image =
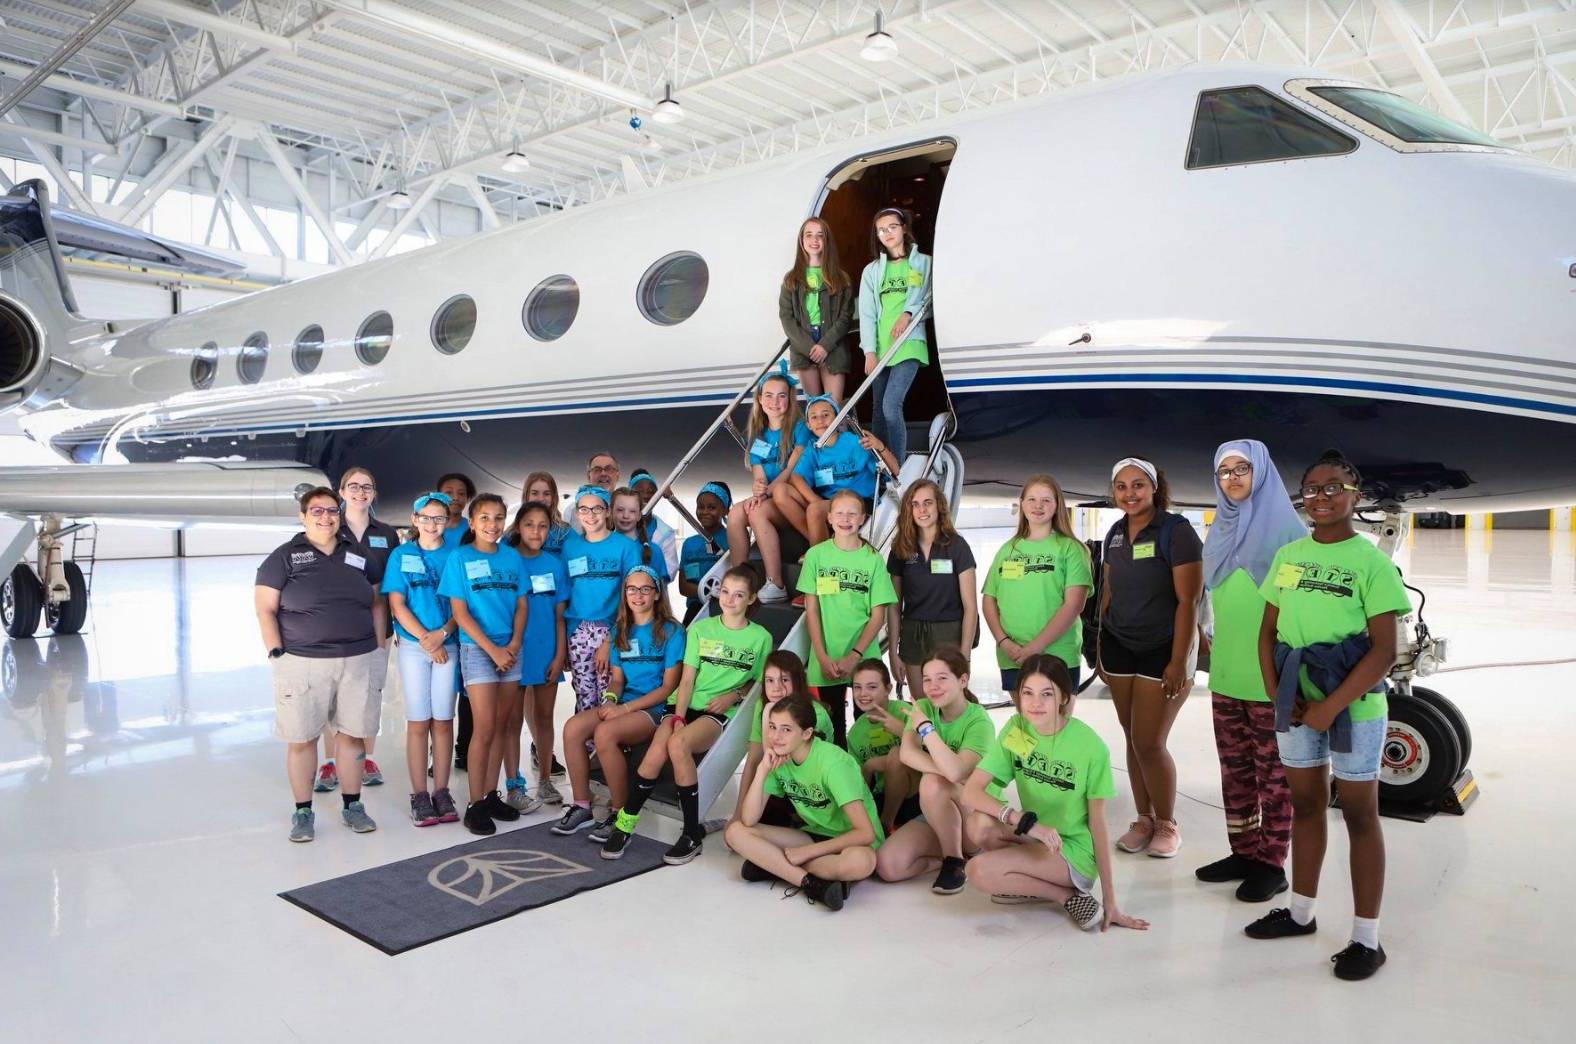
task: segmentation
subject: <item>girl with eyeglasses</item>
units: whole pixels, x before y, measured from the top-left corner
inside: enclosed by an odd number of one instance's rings
[[[1105,535],[1097,659],[1100,674],[1109,687],[1126,740],[1127,769],[1138,816],[1116,843],[1121,851],[1171,859],[1179,852],[1182,841],[1175,815],[1177,769],[1167,747],[1169,733],[1192,685],[1197,649],[1197,622],[1202,590],[1201,542],[1191,524],[1182,515],[1169,512],[1169,490],[1163,473],[1147,460],[1129,456],[1112,468],[1112,500],[1124,514]]]
[[[516,821],[522,813],[503,800],[496,788],[502,764],[504,723],[518,718],[520,658],[527,618],[527,598],[530,590],[520,554],[503,542],[507,517],[504,503],[498,495],[484,492],[468,502],[469,527],[462,545],[451,553],[439,585],[439,593],[449,598],[453,616],[460,629],[460,662],[473,716],[473,730],[467,759],[469,803],[462,819],[468,831],[487,836],[495,832],[494,820]]]
[[[1276,550],[1308,534],[1263,443],[1246,438],[1223,443],[1215,452],[1217,511],[1203,544],[1204,579],[1212,607],[1213,626],[1209,670],[1213,727],[1221,773],[1226,829],[1231,855],[1196,869],[1197,879],[1211,883],[1241,881],[1235,896],[1244,902],[1262,902],[1289,888],[1283,868],[1290,844],[1292,812],[1288,784],[1276,742],[1275,717],[1259,663],[1258,644],[1266,602],[1259,592]]]
[[[930,361],[924,325],[910,328],[927,303],[931,292],[931,259],[917,248],[908,213],[898,207],[879,210],[873,221],[871,252],[877,256],[862,272],[858,303],[860,341],[865,355],[864,372],[869,376],[894,342],[903,341],[871,386],[872,427],[880,441],[890,447],[899,465],[905,460],[907,436],[904,402],[920,368]]]
[[[752,473],[751,496],[733,505],[728,514],[727,529],[730,566],[742,566],[748,559],[751,533],[760,552],[766,580],[760,591],[760,601],[767,604],[787,601],[780,540],[777,528],[785,519],[775,503],[779,488],[796,495],[791,481],[794,467],[812,435],[801,419],[793,380],[785,373],[773,373],[759,381],[746,431],[746,462]]]
[[[1147,931],[1149,922],[1123,914],[1117,905],[1105,811],[1106,802],[1115,795],[1108,748],[1092,728],[1072,716],[1074,698],[1072,677],[1060,656],[1037,654],[1022,662],[1018,686],[1011,694],[1016,713],[1002,726],[996,742],[969,777],[963,801],[976,821],[983,851],[970,861],[966,872],[969,883],[1003,906],[1048,901],[1061,905],[1075,926],[1083,930],[1116,926]],[[1013,783],[1022,809],[1015,809],[988,788]],[[1092,893],[1098,878],[1103,902]]]
[[[590,841],[604,845],[629,796],[628,771],[625,749],[650,741],[666,711],[666,702],[679,683],[686,642],[686,631],[674,618],[662,594],[661,579],[651,567],[641,564],[626,574],[612,642],[610,683],[599,706],[576,713],[564,726],[563,742],[573,799],[551,831],[566,836],[591,827]],[[610,794],[608,814],[600,823],[593,820],[587,740],[593,744]]]
[[[458,820],[459,814],[449,789],[456,689],[454,667],[458,659],[457,627],[448,598],[440,595],[438,588],[450,553],[442,538],[448,523],[448,496],[430,491],[413,502],[411,520],[417,534],[416,541],[399,545],[391,554],[384,570],[382,592],[387,598],[396,633],[398,662],[406,713],[406,757],[411,787],[411,819],[419,828]],[[429,747],[433,792],[428,792]]]
[[[626,536],[612,531],[610,524],[611,494],[601,486],[585,485],[576,492],[573,503],[581,531],[572,533],[565,539],[561,555],[569,580],[569,601],[566,611],[570,661],[577,713],[598,706],[610,680],[610,639],[624,577],[642,562],[642,548]]]
[[[684,667],[677,689],[670,695],[667,714],[663,717],[639,767],[632,796],[619,815],[601,854],[604,859],[620,859],[638,821],[642,808],[654,790],[664,765],[670,763],[684,822],[680,837],[664,856],[664,862],[674,866],[692,861],[701,852],[705,831],[701,818],[696,760],[714,745],[742,702],[760,680],[773,645],[770,631],[748,619],[760,583],[754,569],[736,566],[724,576],[718,592],[720,615],[703,618],[687,629]]]
[[[526,626],[521,654],[521,715],[504,723],[506,802],[522,812],[533,811],[543,803],[562,804],[562,797],[551,780],[554,751],[554,714],[556,694],[568,656],[565,615],[569,592],[568,576],[561,559],[545,550],[552,526],[550,510],[542,503],[529,501],[518,509],[511,530],[511,542],[522,558],[528,590]],[[538,786],[534,798],[521,768],[521,716],[529,730]]]
[[[1411,612],[1411,603],[1397,567],[1375,545],[1356,532],[1351,521],[1361,499],[1361,475],[1339,451],[1328,451],[1303,474],[1300,493],[1313,533],[1278,549],[1271,560],[1260,591],[1266,601],[1259,639],[1259,662],[1266,692],[1273,694],[1279,752],[1286,771],[1293,806],[1291,906],[1273,911],[1244,929],[1250,938],[1271,939],[1315,933],[1314,906],[1325,849],[1330,767],[1348,836],[1355,917],[1348,946],[1331,958],[1337,978],[1360,981],[1374,974],[1387,960],[1379,939],[1379,917],[1384,884],[1385,850],[1378,809],[1378,780],[1389,715],[1383,682],[1396,661],[1398,616]]]

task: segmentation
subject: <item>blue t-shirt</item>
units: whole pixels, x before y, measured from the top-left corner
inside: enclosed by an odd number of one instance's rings
[[[817,448],[813,443],[806,447],[795,470],[820,496],[828,498],[837,491],[849,489],[866,498],[874,498],[877,472],[876,454],[860,445],[859,437],[852,432],[844,431],[825,447]]]
[[[439,594],[439,586],[451,549],[444,547],[429,551],[421,549],[416,542],[401,544],[393,550],[386,563],[381,589],[383,594],[400,593],[405,599],[409,610],[427,631],[446,626],[452,615],[449,599]],[[394,628],[401,638],[412,641],[418,640],[399,621],[396,615],[393,620]]]
[[[457,526],[445,529],[443,538],[445,547],[451,551],[459,547],[463,536],[469,529],[468,520],[461,518]]]
[[[748,461],[751,466],[761,466],[767,482],[775,481],[782,471],[779,452],[782,431],[768,429],[748,447]],[[813,441],[813,437],[804,422],[801,420],[796,423],[793,433],[794,446],[807,446]]]
[[[648,539],[647,545],[650,549],[650,561],[642,561],[643,556],[639,541],[631,537],[626,537],[636,546],[636,565],[645,565],[657,573],[659,578],[659,587],[665,588],[674,579],[669,570],[662,547],[655,539]]]
[[[715,553],[708,551],[706,535],[696,534],[686,539],[682,546],[681,555],[681,575],[686,580],[696,583],[705,575],[728,548],[727,534],[725,529],[720,529],[712,538],[719,550]],[[689,602],[698,604],[698,597],[690,597]]]
[[[527,592],[528,613],[520,660],[522,685],[547,684],[546,670],[557,651],[557,606],[569,599],[569,581],[564,565],[558,557],[543,550],[534,556],[521,555],[525,577],[524,587]]]
[[[621,651],[616,641],[611,643],[610,665],[621,668],[624,674],[624,686],[620,699],[621,703],[628,702],[650,693],[661,685],[665,672],[668,668],[682,664],[686,645],[686,636],[683,626],[671,624],[660,647],[653,638],[654,624],[648,623],[635,626],[630,633],[630,649]]]
[[[555,555],[560,555],[565,539],[574,530],[566,523],[558,526],[550,526],[548,535],[542,550]]]
[[[571,629],[583,620],[611,625],[617,610],[624,578],[635,566],[642,564],[640,550],[636,542],[621,534],[611,533],[601,541],[593,543],[580,533],[572,532],[565,539],[561,556],[569,578],[570,596],[566,612],[566,622]],[[660,548],[653,548],[653,569],[661,556]]]
[[[513,620],[517,599],[530,593],[530,586],[525,577],[524,563],[518,552],[506,545],[499,545],[493,553],[484,553],[473,544],[465,544],[450,553],[438,588],[439,594],[464,600],[470,612],[489,640],[497,644],[507,644],[513,636]],[[462,628],[459,633],[461,644],[477,644]]]

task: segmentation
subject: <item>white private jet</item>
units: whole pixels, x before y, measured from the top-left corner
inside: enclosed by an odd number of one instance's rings
[[[956,490],[966,449],[970,483],[1013,484],[1032,471],[1051,470],[1076,497],[1101,499],[1111,461],[1135,452],[1158,460],[1182,502],[1212,503],[1211,450],[1225,438],[1262,437],[1294,481],[1324,447],[1339,446],[1364,470],[1368,496],[1389,511],[1392,540],[1405,510],[1504,510],[1576,501],[1576,178],[1388,92],[1305,69],[1218,65],[1124,79],[979,114],[947,118],[863,145],[814,148],[746,169],[641,192],[239,298],[168,319],[131,323],[76,315],[41,184],[0,199],[0,405],[17,409],[23,431],[75,463],[55,469],[0,469],[0,510],[28,520],[5,557],[7,629],[17,635],[37,622],[13,624],[18,585],[43,601],[56,631],[81,625],[86,594],[57,551],[72,518],[135,515],[182,518],[294,515],[294,488],[360,462],[380,476],[386,500],[402,502],[446,470],[465,469],[505,493],[536,467],[576,476],[589,452],[608,446],[630,463],[743,480],[738,446],[714,436],[783,349],[774,302],[800,220],[815,213],[829,221],[851,276],[870,258],[870,218],[882,205],[908,206],[935,267],[930,325],[939,353],[908,399],[917,472],[946,465]],[[277,464],[241,467],[196,462],[214,456]],[[34,540],[38,573],[21,561]]]

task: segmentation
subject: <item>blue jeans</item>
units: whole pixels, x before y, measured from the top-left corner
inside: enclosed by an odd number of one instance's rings
[[[915,379],[920,365],[919,360],[909,359],[888,367],[878,374],[872,388],[872,428],[876,436],[890,449],[900,468],[905,461],[907,433],[904,411],[904,402]]]

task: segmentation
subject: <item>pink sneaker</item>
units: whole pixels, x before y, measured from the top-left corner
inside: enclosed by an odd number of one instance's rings
[[[1182,843],[1178,824],[1173,820],[1155,820],[1153,835],[1148,848],[1148,855],[1157,858],[1171,858],[1177,855]]]
[[[1151,842],[1156,830],[1154,817],[1141,813],[1132,823],[1126,832],[1116,842],[1116,847],[1122,851],[1130,853],[1142,852]]]

